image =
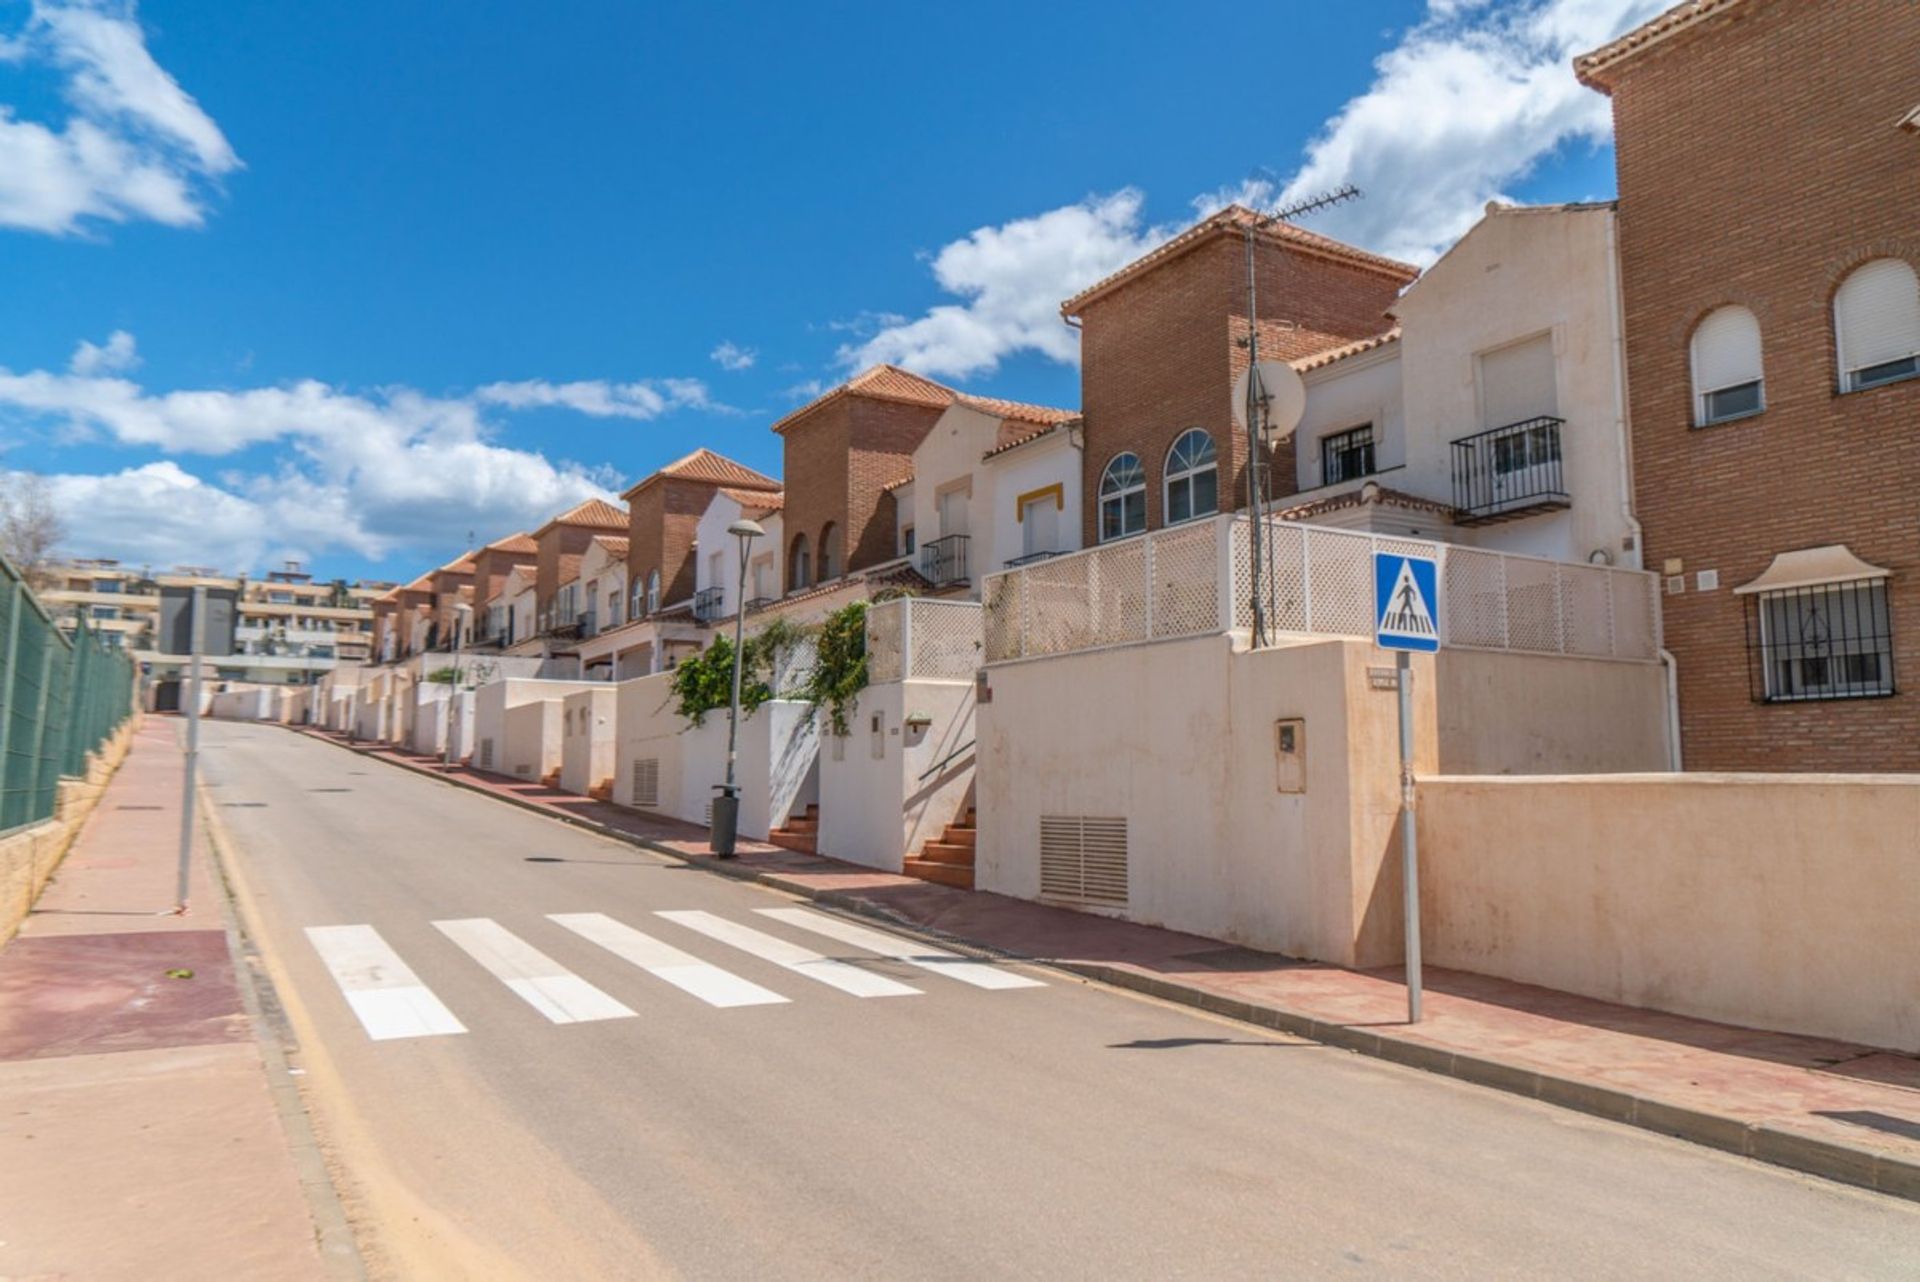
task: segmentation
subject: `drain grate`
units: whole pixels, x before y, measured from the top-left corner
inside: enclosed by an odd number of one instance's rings
[[[221,803],[228,808],[267,808],[269,803],[254,801],[241,801],[239,802],[231,802]]]
[[[136,804],[119,804],[114,809],[125,811],[159,811],[164,808],[160,805]]]
[[[314,793],[348,793],[354,790],[350,787],[314,787],[307,791]]]

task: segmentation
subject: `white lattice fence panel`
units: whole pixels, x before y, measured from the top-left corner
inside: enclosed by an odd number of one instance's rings
[[[1147,638],[1147,541],[1143,538],[1101,549],[1086,559],[1090,564],[1090,646],[1106,646],[1141,641]]]
[[[1509,556],[1505,561],[1506,581],[1507,649],[1549,653],[1561,653],[1560,599],[1555,563]]]
[[[1446,553],[1442,599],[1445,618],[1444,641],[1448,645],[1498,649],[1506,646],[1506,607],[1504,559],[1500,554],[1453,546]]]
[[[866,643],[868,682],[874,684],[882,684],[901,680],[904,674],[904,663],[902,634],[906,599],[870,606],[866,616]]]
[[[1372,637],[1374,630],[1372,539],[1341,532],[1303,527],[1306,571],[1309,592],[1306,630],[1316,633]]]
[[[1657,659],[1660,643],[1658,616],[1658,579],[1649,572],[1616,569],[1610,572],[1614,637],[1614,653],[1617,657],[1646,660]]]
[[[1150,556],[1152,580],[1152,615],[1149,634],[1154,637],[1183,636],[1217,631],[1222,628],[1218,582],[1218,543],[1220,524],[1209,520],[1153,535]]]
[[[986,662],[991,663],[1022,657],[1025,652],[1022,633],[1024,621],[1026,576],[1024,570],[989,577],[985,580],[983,594],[983,635]]]
[[[1022,570],[1026,598],[1024,634],[1026,656],[1064,653],[1088,648],[1099,643],[1094,639],[1092,594],[1089,581],[1096,553],[1048,560]]]
[[[776,697],[784,697],[796,691],[805,685],[817,665],[817,643],[810,637],[804,637],[779,649],[774,656],[769,687]]]
[[[1558,568],[1563,629],[1562,649],[1565,654],[1604,657],[1613,655],[1613,628],[1609,582],[1612,572],[1608,567],[1588,565],[1563,565]]]
[[[973,602],[925,600],[913,600],[901,603],[908,606],[911,625],[908,632],[909,675],[915,678],[941,680],[971,680],[983,661],[983,609]]]

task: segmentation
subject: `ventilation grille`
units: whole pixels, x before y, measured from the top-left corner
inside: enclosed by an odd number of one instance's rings
[[[1127,820],[1123,818],[1042,815],[1040,819],[1040,893],[1042,898],[1094,906],[1125,908],[1129,901]]]
[[[657,808],[659,803],[659,758],[635,759],[632,765],[632,806],[643,808]]]
[[[494,767],[494,741],[491,737],[480,740],[479,761],[479,769],[491,771]]]

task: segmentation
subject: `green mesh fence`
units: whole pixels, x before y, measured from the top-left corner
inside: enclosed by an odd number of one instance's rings
[[[60,777],[84,774],[86,758],[117,730],[132,711],[134,683],[132,657],[82,621],[70,636],[63,632],[9,563],[0,558],[0,833],[53,816]]]

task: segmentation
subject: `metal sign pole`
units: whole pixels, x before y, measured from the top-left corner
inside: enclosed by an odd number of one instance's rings
[[[192,596],[190,626],[190,687],[187,714],[187,742],[185,757],[175,915],[184,915],[188,912],[190,867],[195,828],[197,759],[202,681],[202,651],[204,647],[204,621],[207,591],[203,585],[195,585]]]
[[[1409,651],[1396,651],[1398,685],[1401,803],[1400,823],[1403,866],[1406,972],[1409,1024],[1421,1021],[1422,981],[1418,873],[1412,689],[1412,675]]]

